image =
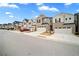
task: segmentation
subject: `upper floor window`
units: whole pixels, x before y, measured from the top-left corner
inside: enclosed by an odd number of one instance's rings
[[[64,19],[67,20],[67,18]]]
[[[55,19],[55,23],[57,23],[57,19]]]
[[[58,28],[61,29],[61,27]]]
[[[68,19],[71,20],[71,18]]]
[[[39,22],[40,24],[40,19]]]
[[[37,20],[37,23],[40,23],[40,20]]]
[[[37,24],[39,22],[37,19]]]

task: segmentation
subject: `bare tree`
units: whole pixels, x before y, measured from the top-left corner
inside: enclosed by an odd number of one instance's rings
[[[49,23],[50,29],[49,30],[49,34],[50,32],[50,35],[53,30],[53,26],[52,17],[50,17],[49,20],[50,20]]]

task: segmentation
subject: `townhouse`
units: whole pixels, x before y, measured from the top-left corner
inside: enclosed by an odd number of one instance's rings
[[[55,32],[68,33],[75,33],[75,29],[74,16],[73,14],[65,13],[59,13],[61,14],[57,14],[57,15],[53,17],[53,27]]]
[[[49,20],[45,19],[47,18],[44,14],[40,14],[42,15],[39,15],[36,19],[37,28],[45,28],[48,24]]]
[[[14,30],[14,28],[13,23],[8,23],[7,26],[7,28],[5,29],[10,30]]]
[[[22,25],[22,22],[20,21],[14,21],[13,24],[14,30],[19,30]]]
[[[75,25],[75,34],[78,34],[79,36],[79,13],[75,13],[74,15]]]
[[[2,24],[0,24],[0,29],[2,29]]]

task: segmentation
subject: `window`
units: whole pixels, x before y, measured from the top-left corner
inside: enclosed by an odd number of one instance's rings
[[[71,18],[68,19],[71,20]]]
[[[40,24],[40,19],[39,22]]]
[[[63,27],[64,30],[66,27]]]
[[[55,19],[55,23],[57,23],[57,19]]]
[[[37,19],[37,24],[39,22]]]
[[[72,27],[67,27],[69,29]]]
[[[67,20],[67,18],[64,19]]]
[[[61,22],[61,18],[59,18],[59,22]]]
[[[57,27],[54,28],[57,29]]]
[[[61,29],[61,27],[58,28]]]

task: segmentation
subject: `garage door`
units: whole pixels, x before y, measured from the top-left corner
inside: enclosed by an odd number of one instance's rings
[[[71,34],[72,32],[72,28],[68,29],[54,29],[55,33],[59,33],[66,34]]]

